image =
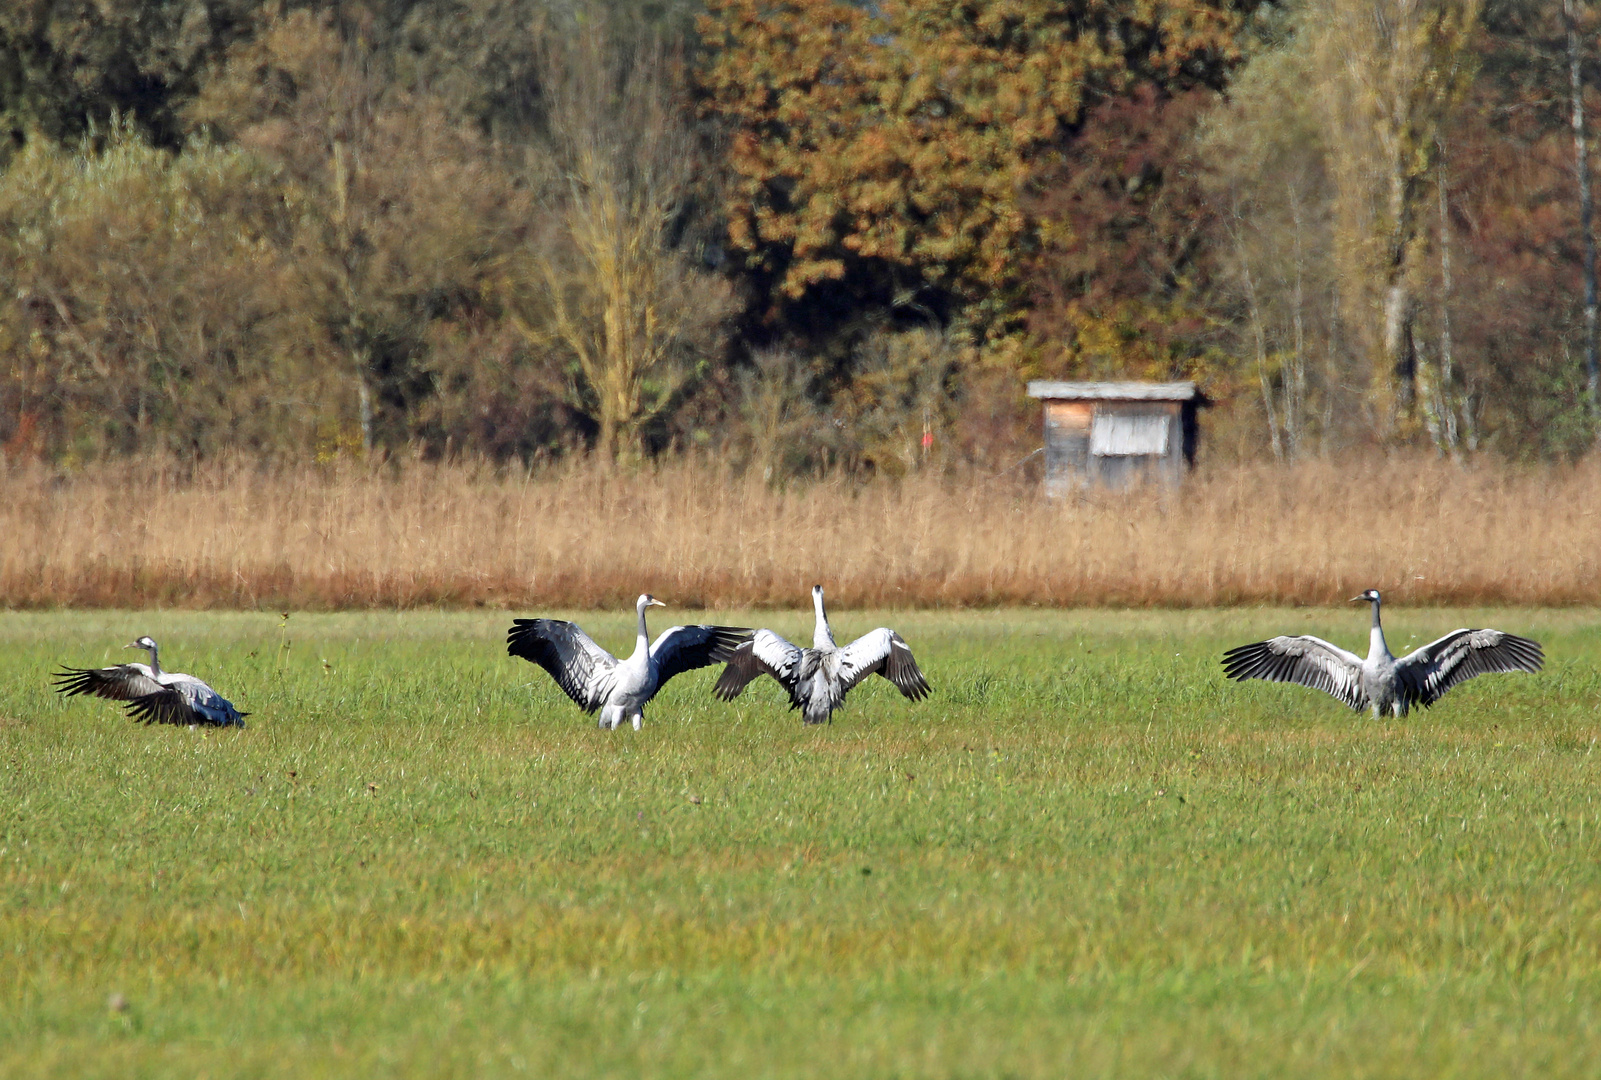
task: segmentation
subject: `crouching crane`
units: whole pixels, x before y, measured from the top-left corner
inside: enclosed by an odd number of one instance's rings
[[[516,619],[508,634],[507,652],[545,668],[565,693],[587,713],[600,712],[599,728],[614,730],[628,719],[636,731],[642,727],[643,707],[668,680],[681,673],[725,661],[752,635],[748,628],[707,625],[675,626],[663,632],[653,644],[648,643],[645,609],[666,604],[645,593],[637,599],[638,633],[634,652],[622,661],[603,649],[573,622],[547,619]]]
[[[143,648],[149,655],[150,665],[135,662],[95,669],[66,668],[54,673],[55,689],[66,696],[83,694],[129,702],[127,712],[130,718],[147,723],[164,723],[193,726],[245,726],[243,718],[250,714],[240,711],[203,681],[188,674],[162,671],[159,664],[157,643],[149,636],[142,636],[124,648]]]
[[[763,674],[771,675],[789,694],[792,709],[801,709],[804,723],[815,724],[831,721],[832,712],[842,706],[846,693],[869,675],[880,673],[913,702],[924,699],[931,690],[904,639],[894,630],[882,626],[841,648],[835,644],[824,608],[823,589],[819,584],[811,589],[816,619],[813,648],[799,648],[768,629],[758,629],[751,640],[737,647],[713,690],[725,702],[738,696],[749,682]]]
[[[1380,619],[1381,599],[1379,591],[1370,589],[1351,600],[1371,602],[1370,649],[1365,659],[1311,635],[1282,636],[1229,649],[1222,658],[1226,677],[1241,681],[1254,678],[1295,683],[1326,692],[1357,711],[1371,708],[1375,717],[1387,712],[1398,717],[1405,716],[1412,705],[1430,706],[1453,687],[1476,676],[1489,673],[1538,672],[1543,665],[1543,652],[1537,642],[1493,629],[1458,629],[1399,659],[1392,656],[1385,642]]]

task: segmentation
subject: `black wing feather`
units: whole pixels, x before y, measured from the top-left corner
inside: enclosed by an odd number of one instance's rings
[[[735,649],[714,687],[714,695],[722,701],[731,701],[740,695],[748,684],[760,675],[773,673],[756,657],[751,642],[746,642]]]
[[[597,645],[575,624],[567,621],[546,619],[516,619],[508,632],[507,649],[509,655],[525,659],[545,669],[565,694],[588,713],[595,713],[603,702],[594,691],[596,668],[614,668],[617,660]]]
[[[753,632],[750,628],[712,625],[674,626],[662,633],[651,647],[651,655],[658,667],[658,687],[680,673],[731,660],[739,647],[751,639]]]
[[[1226,677],[1236,680],[1257,679],[1273,682],[1288,682],[1325,692],[1353,709],[1360,710],[1369,705],[1360,685],[1361,658],[1320,639],[1309,635],[1279,637],[1231,648],[1224,655],[1222,661]]]
[[[160,691],[140,696],[130,702],[127,709],[128,716],[137,722],[205,726],[244,726],[242,718],[251,714],[236,710],[224,699],[219,699],[208,708],[199,708],[179,687],[167,687]]]
[[[810,653],[815,661],[815,653],[801,649],[766,628],[758,631],[752,639],[739,645],[730,657],[713,691],[721,700],[730,701],[737,697],[752,680],[763,674],[769,675],[783,687],[789,696],[792,709],[802,706],[797,691],[804,673],[806,656]]]
[[[1464,629],[1452,632],[1397,661],[1397,674],[1414,699],[1427,708],[1456,685],[1482,674],[1522,672],[1535,673],[1543,667],[1543,651],[1536,641],[1492,629]]]
[[[56,691],[68,696],[87,694],[106,699],[128,701],[149,693],[158,692],[161,685],[133,665],[116,665],[97,669],[83,669],[66,667],[52,674]]]
[[[891,631],[890,640],[890,650],[882,673],[909,699],[915,702],[924,699],[931,691],[926,679],[920,670],[907,644],[897,632]]]
[[[878,673],[888,679],[907,697],[915,701],[928,695],[929,687],[903,638],[895,630],[881,626],[838,650],[840,685],[838,691],[840,698],[870,674]]]

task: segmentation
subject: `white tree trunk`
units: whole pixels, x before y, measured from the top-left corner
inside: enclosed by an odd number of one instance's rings
[[[1571,120],[1575,147],[1576,171],[1580,205],[1580,226],[1584,244],[1584,265],[1585,368],[1588,406],[1596,439],[1601,443],[1601,364],[1598,360],[1597,324],[1596,244],[1592,227],[1593,207],[1590,177],[1583,90],[1582,54],[1579,41],[1574,0],[1563,0],[1563,12],[1570,72]]]

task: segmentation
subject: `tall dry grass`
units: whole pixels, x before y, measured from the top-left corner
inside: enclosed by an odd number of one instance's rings
[[[272,469],[237,461],[189,468],[149,461],[107,465],[67,476],[36,466],[10,466],[0,474],[0,588],[6,605],[338,608],[431,605],[537,608],[611,606],[648,589],[682,607],[805,605],[810,584],[821,581],[839,606],[1043,605],[1209,605],[1248,602],[1329,602],[1374,585],[1407,602],[1587,603],[1596,601],[1601,554],[1601,467],[1462,466],[1419,460],[1217,468],[1197,475],[1179,492],[1149,490],[1049,502],[1019,478],[923,476],[895,482],[820,481],[776,490],[707,461],[679,461],[643,472],[614,474],[586,463],[510,475],[473,465]]]

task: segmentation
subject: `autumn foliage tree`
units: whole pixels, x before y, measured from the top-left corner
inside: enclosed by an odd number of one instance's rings
[[[708,58],[700,76],[707,112],[726,126],[731,183],[726,203],[731,245],[764,288],[772,310],[826,330],[828,312],[862,300],[938,322],[956,318],[992,340],[1017,331],[1025,304],[1019,255],[1037,247],[1038,229],[1020,199],[1036,162],[1071,137],[1088,104],[1148,79],[1181,84],[1220,80],[1237,57],[1238,10],[1234,4],[1186,0],[1162,5],[1016,0],[983,4],[914,0],[862,6],[833,0],[712,0],[700,24]]]
[[[53,139],[71,142],[82,138],[94,124],[104,133],[113,115],[129,118],[157,144],[173,147],[182,142],[181,106],[197,89],[207,71],[229,45],[248,35],[263,0],[54,0],[10,0],[0,6],[0,129],[15,137],[38,131]]]
[[[896,473],[959,462],[1010,471],[1037,445],[1038,413],[1021,394],[1028,377],[1198,378],[1217,401],[1206,445],[1215,453],[1296,457],[1374,443],[1430,441],[1447,455],[1573,456],[1597,445],[1584,374],[1594,317],[1582,188],[1601,104],[1595,0],[956,0],[351,0],[18,0],[0,9],[0,453],[66,462],[154,448],[185,455],[243,448],[273,456],[460,452],[527,459],[586,450],[629,461],[685,445],[717,450],[774,481],[813,470]]]
[[[1504,453],[1517,456],[1570,456],[1587,450],[1596,438],[1584,398],[1583,240],[1574,163],[1571,100],[1565,93],[1568,70],[1561,8],[1531,0],[1501,0],[1485,5],[1482,28],[1472,46],[1478,73],[1442,133],[1447,216],[1443,225],[1454,269],[1450,294],[1423,308],[1449,311],[1459,384],[1456,390],[1467,445],[1493,440]],[[1592,119],[1601,113],[1601,95],[1596,84],[1597,12],[1587,4],[1579,7],[1585,25],[1584,105]]]
[[[1039,249],[1025,261],[1031,303],[1030,326],[1040,344],[1042,372],[1081,378],[1135,377],[1152,379],[1201,378],[1219,382],[1221,353],[1214,330],[1217,254],[1213,244],[1219,212],[1199,180],[1203,167],[1193,151],[1198,123],[1218,101],[1215,92],[1199,87],[1171,94],[1148,82],[1087,111],[1071,144],[1038,171],[1027,206],[1040,225]]]
[[[87,156],[39,140],[26,145],[0,177],[0,439],[8,453],[81,459],[154,447],[184,455],[240,446],[259,450],[314,434],[292,402],[324,390],[313,352],[303,344],[315,331],[300,311],[276,301],[287,270],[271,239],[286,226],[269,169],[237,150],[206,147],[179,156],[152,148],[127,121],[94,134],[101,151]]]
[[[1341,0],[1310,0],[1287,11],[1282,34],[1235,75],[1226,104],[1210,113],[1199,151],[1223,228],[1204,242],[1227,266],[1229,296],[1218,306],[1219,324],[1240,385],[1258,384],[1261,428],[1272,446],[1288,453],[1328,453],[1356,443],[1430,440],[1442,453],[1458,454],[1493,445],[1514,456],[1568,453],[1591,442],[1583,408],[1582,251],[1566,54],[1560,7],[1532,2],[1377,4],[1351,9]],[[1601,104],[1593,86],[1584,91],[1590,110]]]
[[[389,442],[405,438],[404,411],[432,388],[430,371],[416,361],[438,317],[482,306],[494,259],[507,242],[508,226],[527,210],[508,174],[474,130],[445,115],[438,100],[395,84],[382,57],[362,37],[342,34],[331,19],[305,10],[267,18],[258,34],[231,50],[226,61],[186,112],[198,132],[243,146],[277,168],[281,197],[291,209],[292,232],[282,240],[293,250],[297,305],[315,314],[324,331],[325,358],[344,373],[348,417],[365,451],[387,427]]]

